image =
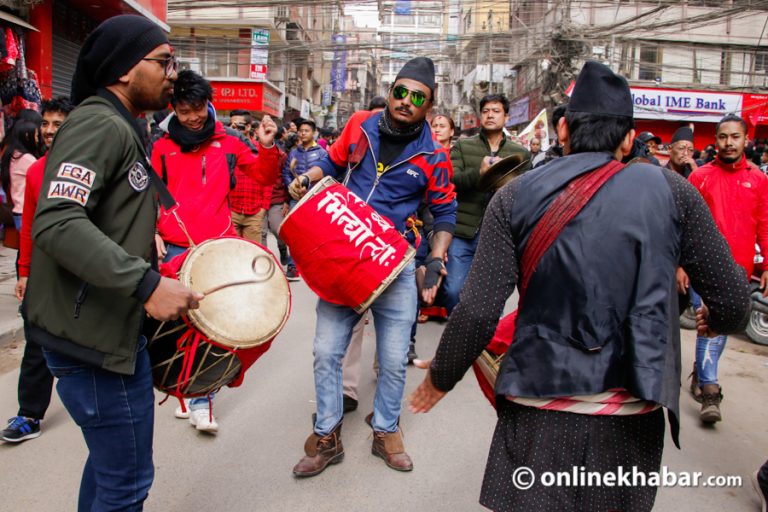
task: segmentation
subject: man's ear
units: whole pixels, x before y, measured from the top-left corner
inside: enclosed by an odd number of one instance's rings
[[[635,137],[636,133],[635,129],[631,129],[625,136],[620,146],[620,150],[623,156],[626,156],[630,154],[632,150]]]
[[[565,150],[565,153],[569,152],[569,140],[570,136],[569,131],[565,117],[564,116],[559,119],[556,129],[558,139]]]

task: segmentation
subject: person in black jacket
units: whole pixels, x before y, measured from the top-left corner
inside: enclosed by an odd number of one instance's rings
[[[583,468],[601,475],[619,477],[622,466],[647,475],[660,471],[665,425],[662,408],[667,408],[673,441],[679,446],[680,337],[674,273],[678,264],[686,270],[710,309],[699,311],[708,328],[721,333],[736,332],[745,326],[749,309],[748,284],[698,192],[678,173],[642,162],[619,169],[575,215],[543,253],[534,270],[528,262],[532,232],[559,195],[573,199],[585,191],[571,183],[578,179],[594,179],[597,170],[613,167],[632,149],[634,136],[632,99],[627,81],[600,63],[589,61],[581,71],[565,116],[556,127],[566,155],[502,187],[492,200],[483,221],[478,250],[459,303],[450,318],[432,362],[417,361],[417,365],[430,370],[410,399],[412,412],[427,412],[459,381],[490,340],[508,298],[520,282],[527,282],[518,311],[514,337],[501,365],[495,387],[498,421],[490,450],[480,501],[483,505],[497,511],[606,510],[651,511],[657,486],[630,482],[625,485],[587,485],[578,479],[547,486],[544,472],[572,475]],[[544,228],[558,230],[549,223]]]

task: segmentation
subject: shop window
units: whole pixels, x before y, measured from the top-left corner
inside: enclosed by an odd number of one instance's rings
[[[639,67],[638,80],[656,80],[657,78],[661,78],[661,49],[656,46],[640,46]]]
[[[768,73],[768,53],[764,52],[756,52],[754,56],[754,63],[755,61],[754,69],[755,73],[760,73],[764,74]]]

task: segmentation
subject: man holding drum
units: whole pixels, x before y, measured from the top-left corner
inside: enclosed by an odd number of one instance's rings
[[[72,102],[79,105],[61,126],[48,155],[42,190],[33,227],[34,246],[29,282],[23,304],[27,338],[41,345],[50,370],[58,379],[57,389],[62,402],[81,429],[89,450],[80,488],[79,510],[141,510],[153,480],[152,446],[154,410],[150,364],[141,327],[146,314],[160,320],[174,319],[197,306],[202,296],[173,279],[162,278],[150,265],[157,210],[156,190],[152,187],[149,166],[136,118],[141,112],[163,109],[170,99],[177,66],[165,33],[159,26],[142,16],[124,15],[107,19],[88,36],[80,52],[72,85]]]
[[[217,121],[212,101],[213,91],[209,81],[193,71],[185,70],[178,74],[171,100],[174,112],[159,126],[164,132],[154,145],[151,156],[153,167],[167,185],[169,190],[178,201],[176,216],[162,208],[158,222],[156,240],[159,256],[167,261],[181,254],[194,244],[199,244],[213,238],[237,235],[230,208],[230,192],[236,184],[236,171],[240,171],[240,180],[252,179],[256,185],[271,188],[279,174],[279,150],[273,142],[277,127],[270,117],[265,115],[256,132],[260,142],[258,151],[247,137]],[[210,433],[218,432],[218,424],[210,409],[211,396],[191,398],[188,411],[185,407],[177,407],[175,414],[177,418],[188,419],[197,430]]]
[[[434,101],[435,83],[433,61],[421,56],[406,63],[389,92],[388,107],[382,113],[358,112],[352,116],[338,141],[329,148],[329,155],[290,183],[289,191],[296,200],[306,193],[310,183],[328,175],[344,177],[344,184],[379,214],[388,218],[402,234],[406,228],[406,219],[416,211],[421,200],[425,198],[435,219],[432,253],[427,261],[425,285],[421,292],[424,302],[432,303],[436,294],[439,277],[445,275],[444,260],[454,230],[456,205],[450,161],[446,150],[435,143],[425,118]],[[411,471],[413,464],[405,451],[399,426],[399,418],[404,390],[410,333],[417,311],[416,267],[412,261],[371,305],[377,334],[377,355],[380,368],[372,414],[365,418],[374,431],[373,453],[383,459],[389,467],[401,471]],[[314,373],[317,399],[317,415],[313,432],[305,444],[305,455],[293,469],[294,475],[302,477],[320,474],[328,464],[341,462],[344,452],[340,437],[343,412],[341,361],[347,349],[352,329],[361,316],[351,308],[334,304],[320,299],[317,306]]]

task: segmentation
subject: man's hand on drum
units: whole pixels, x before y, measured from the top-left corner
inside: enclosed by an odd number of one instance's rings
[[[259,142],[262,146],[269,147],[273,145],[275,136],[277,131],[277,126],[270,116],[265,115],[262,119],[256,131]]]
[[[193,290],[185,286],[175,279],[162,277],[157,287],[144,305],[145,310],[149,316],[161,321],[175,320],[180,316],[187,313],[188,309],[197,309],[199,306],[199,301],[203,299],[204,295]]]
[[[441,391],[434,386],[431,379],[431,373],[430,368],[431,360],[424,361],[424,360],[417,359],[413,362],[416,367],[428,370],[422,382],[418,387],[408,398],[410,411],[414,413],[426,413],[446,395],[446,392]]]
[[[323,172],[321,168],[313,165],[308,171],[301,175],[295,176],[295,179],[289,184],[288,189],[289,193],[293,199],[298,200],[302,198],[307,192],[312,182],[316,181],[322,178]]]

